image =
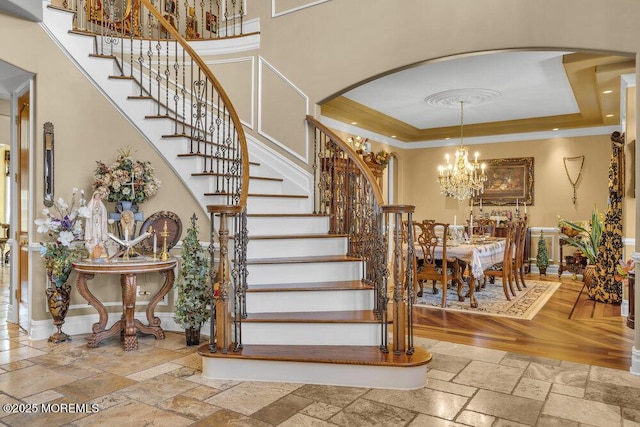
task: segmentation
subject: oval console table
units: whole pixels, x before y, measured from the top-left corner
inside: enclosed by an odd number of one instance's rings
[[[140,259],[108,261],[101,262],[85,261],[73,263],[73,269],[78,272],[77,287],[80,294],[98,311],[99,321],[92,326],[92,334],[88,339],[88,347],[97,347],[101,341],[124,331],[124,343],[125,351],[137,350],[138,346],[137,332],[154,335],[156,339],[164,339],[164,332],[160,326],[161,320],[154,315],[155,308],[173,286],[175,276],[174,269],[177,263],[176,259],[162,260]],[[89,291],[87,282],[95,276],[95,274],[116,274],[120,276],[120,284],[122,289],[123,313],[121,318],[107,330],[108,313],[102,302]],[[141,273],[155,273],[159,273],[164,276],[164,283],[151,299],[146,309],[147,325],[134,318],[135,313],[137,282],[137,275]]]

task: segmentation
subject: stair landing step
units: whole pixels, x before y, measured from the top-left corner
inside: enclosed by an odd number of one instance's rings
[[[260,313],[248,313],[247,317],[242,320],[243,323],[254,322],[284,323],[379,323],[380,321],[375,313],[371,310],[352,310],[348,311],[338,311],[316,312],[309,311],[305,312]]]
[[[207,344],[198,347],[198,354],[206,358],[223,358],[269,360],[274,361],[319,363],[382,366],[405,367],[412,367],[424,365],[431,361],[432,355],[423,348],[417,347],[412,355],[403,354],[397,355],[391,350],[386,353],[382,352],[378,346],[325,346],[303,345],[284,346],[270,345],[245,345],[239,352],[234,352],[232,347],[226,354],[219,351],[212,354]]]
[[[351,281],[332,281],[322,282],[300,283],[269,284],[265,285],[255,284],[248,287],[247,292],[270,292],[293,291],[312,291],[325,290],[329,291],[342,290],[369,290],[373,287],[359,280],[353,280]]]
[[[250,213],[246,215],[249,217],[329,217],[329,214],[307,213]]]
[[[249,240],[266,240],[271,239],[275,240],[280,239],[307,239],[311,238],[315,239],[334,238],[344,238],[349,236],[346,234],[294,234],[288,235],[267,235],[249,236]]]
[[[343,255],[338,255],[336,256],[313,256],[289,258],[268,258],[250,259],[245,262],[249,265],[266,264],[280,264],[303,263],[333,262],[345,262],[362,261],[362,259],[358,257],[347,256]]]

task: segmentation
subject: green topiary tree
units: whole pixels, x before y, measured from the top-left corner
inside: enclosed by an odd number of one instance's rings
[[[546,242],[544,238],[543,232],[541,231],[539,240],[538,241],[538,250],[537,254],[536,261],[537,266],[540,271],[540,274],[546,275],[546,270],[549,264],[548,252],[547,249]]]
[[[178,277],[175,284],[179,294],[175,304],[174,320],[184,328],[187,334],[187,345],[198,344],[200,329],[210,316],[210,311],[207,306],[210,302],[210,287],[208,283],[209,258],[199,241],[198,236],[197,218],[195,214],[191,217],[191,225],[188,229],[182,247],[182,261]],[[193,335],[195,329],[197,333],[197,340]]]

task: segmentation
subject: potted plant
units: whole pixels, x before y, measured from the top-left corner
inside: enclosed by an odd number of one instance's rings
[[[199,345],[201,326],[210,318],[210,310],[208,306],[210,302],[210,286],[208,282],[209,272],[209,258],[199,241],[198,236],[197,218],[195,214],[191,217],[191,225],[188,229],[182,247],[182,260],[175,285],[178,291],[178,297],[176,301],[174,319],[185,331],[187,345]]]
[[[577,248],[580,252],[587,260],[587,264],[583,276],[583,280],[589,285],[593,278],[598,251],[603,231],[603,215],[595,209],[592,212],[591,221],[571,221],[559,218],[558,225],[562,233],[566,235],[565,240],[566,244]]]
[[[538,250],[536,258],[536,264],[540,272],[540,275],[546,275],[546,270],[549,265],[548,252],[543,232],[541,230],[540,235],[538,242]]]
[[[70,204],[66,203],[64,199],[60,198],[42,211],[44,217],[36,219],[37,232],[48,236],[48,241],[40,242],[40,253],[44,261],[44,265],[50,285],[45,289],[49,310],[54,320],[54,324],[58,330],[48,340],[56,343],[70,340],[70,336],[60,331],[69,307],[71,286],[67,282],[72,270],[72,263],[82,258],[86,253],[83,245],[78,242],[83,236],[83,217],[87,215],[83,189],[80,193],[79,205],[76,207],[76,197],[78,190],[74,187]]]

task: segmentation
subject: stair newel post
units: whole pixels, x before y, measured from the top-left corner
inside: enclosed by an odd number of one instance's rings
[[[214,228],[215,214],[219,214],[219,226],[218,230],[219,248],[219,259],[218,268],[213,285],[213,290],[215,310],[215,320],[211,321],[216,323],[215,330],[215,337],[216,349],[226,354],[231,343],[231,325],[233,320],[232,309],[229,299],[231,291],[231,273],[228,243],[229,245],[229,234],[228,219],[229,215],[237,215],[240,211],[241,207],[237,206],[220,205],[206,207],[211,215],[212,229]]]
[[[376,217],[376,234],[374,243],[376,248],[374,272],[375,270],[374,281],[374,291],[375,305],[374,309],[380,320],[381,330],[381,337],[380,350],[385,353],[388,353],[388,305],[389,300],[388,293],[388,280],[389,274],[387,254],[388,254],[388,248],[389,216],[384,214],[382,210],[378,207]]]
[[[209,350],[213,353],[217,352],[216,342],[217,332],[216,324],[217,325],[216,297],[214,288],[217,272],[215,266],[215,248],[216,236],[214,219],[215,221],[215,215],[212,211],[210,214],[210,241],[208,249],[210,259],[208,275],[209,275],[209,280],[211,284],[210,291],[210,307],[211,311],[210,322],[210,331]]]
[[[410,354],[414,353],[411,320],[412,304],[410,298],[413,286],[412,282],[407,281],[413,277],[407,269],[412,266],[411,261],[406,261],[403,244],[403,214],[407,213],[407,222],[411,223],[415,206],[409,205],[384,205],[383,212],[394,215],[393,231],[393,258],[392,262],[393,278],[393,346],[394,354],[399,355],[404,352]],[[412,231],[407,232],[407,257],[412,254],[413,240]],[[409,289],[405,295],[405,287]]]

